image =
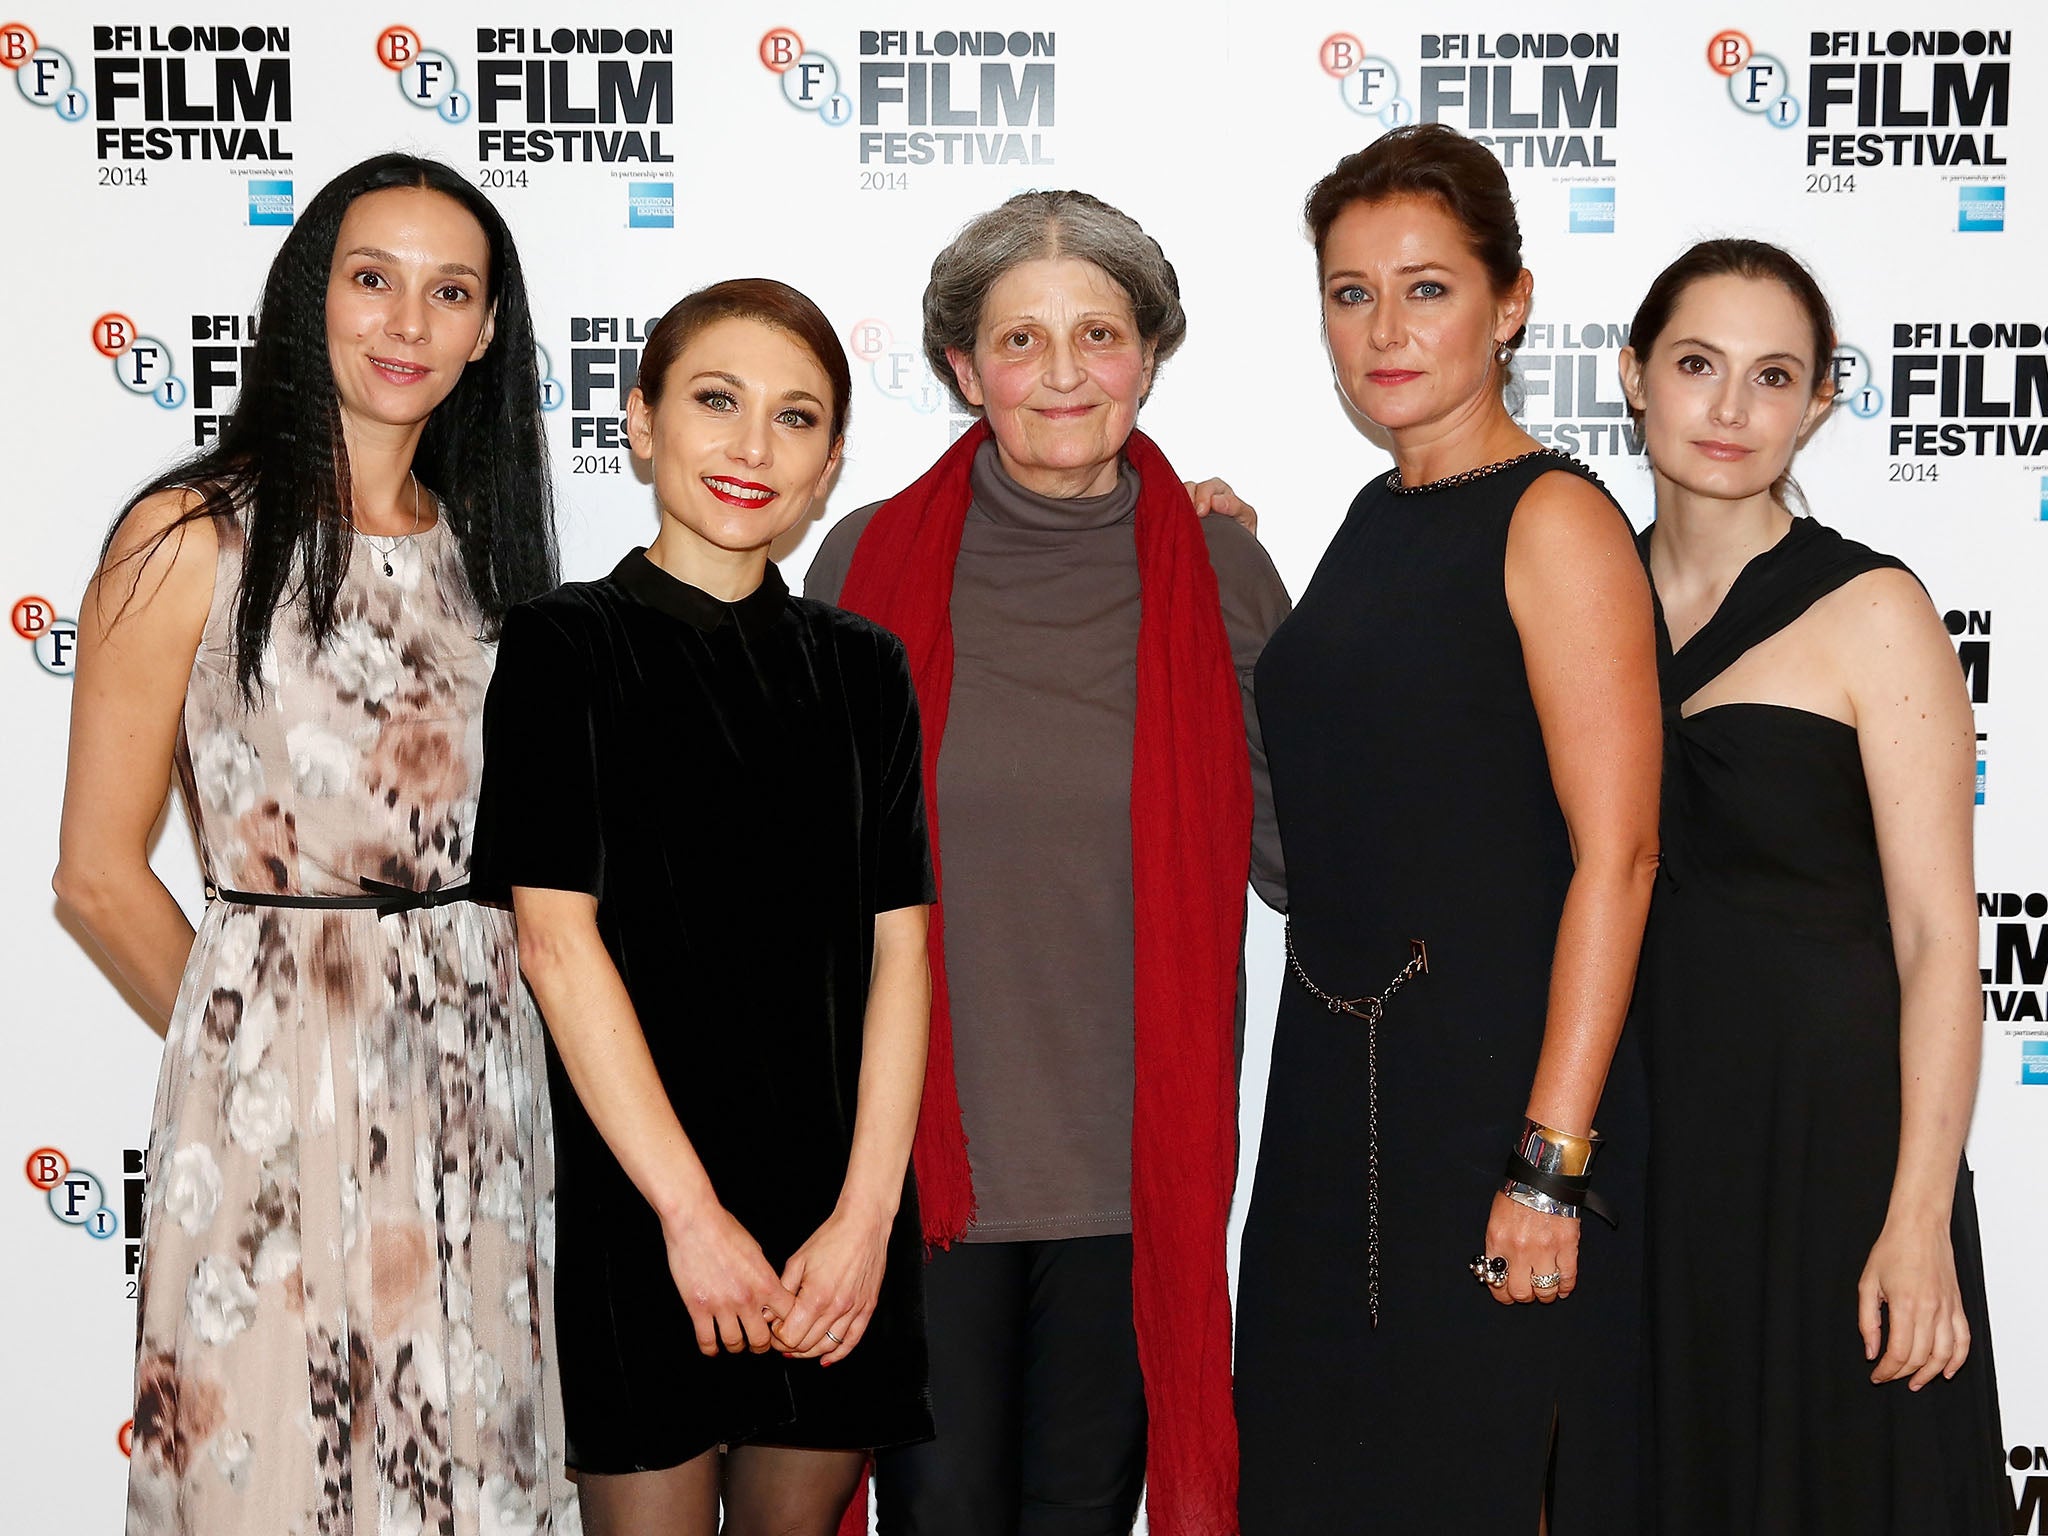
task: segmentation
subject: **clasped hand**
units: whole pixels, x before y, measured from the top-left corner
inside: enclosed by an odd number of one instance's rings
[[[723,1207],[714,1206],[663,1224],[671,1275],[693,1323],[698,1346],[703,1353],[777,1350],[796,1358],[818,1358],[828,1365],[844,1358],[861,1340],[877,1302],[891,1223],[885,1219],[836,1209],[777,1275],[746,1228]]]

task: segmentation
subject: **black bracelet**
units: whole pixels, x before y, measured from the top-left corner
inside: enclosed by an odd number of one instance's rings
[[[1578,1206],[1591,1211],[1612,1227],[1619,1227],[1618,1217],[1609,1205],[1591,1189],[1588,1178],[1541,1169],[1517,1153],[1511,1153],[1504,1171],[1505,1178],[1566,1204]]]

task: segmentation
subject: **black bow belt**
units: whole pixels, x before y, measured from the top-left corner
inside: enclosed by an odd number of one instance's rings
[[[247,892],[211,885],[207,886],[207,897],[231,904],[258,907],[297,908],[320,910],[372,910],[381,918],[408,911],[427,909],[474,899],[470,883],[419,890],[361,876],[357,882],[366,894],[355,896],[319,896]]]

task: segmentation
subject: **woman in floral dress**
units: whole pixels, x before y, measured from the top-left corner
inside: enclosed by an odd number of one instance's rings
[[[445,166],[391,154],[348,170],[311,202],[269,272],[256,351],[236,412],[216,446],[142,490],[116,523],[83,611],[57,890],[167,1037],[150,1143],[128,1527],[130,1534],[555,1532],[574,1529],[552,1365],[552,1154],[536,1016],[520,984],[510,915],[464,900],[484,698],[504,610],[552,586],[554,565],[531,322],[511,237],[491,204]],[[210,899],[196,934],[147,863],[151,831],[175,771],[196,826]]]

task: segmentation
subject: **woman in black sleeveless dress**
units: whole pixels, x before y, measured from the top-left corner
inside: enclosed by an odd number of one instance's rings
[[[1534,1532],[1546,1504],[1557,1536],[1636,1533],[1641,1077],[1618,1047],[1654,874],[1658,729],[1651,606],[1626,520],[1584,468],[1539,448],[1507,415],[1500,390],[1530,295],[1504,176],[1488,152],[1446,128],[1399,129],[1342,163],[1310,196],[1331,357],[1348,400],[1392,436],[1398,469],[1361,492],[1294,614],[1271,638],[1255,678],[1288,877],[1293,977],[1282,997],[1256,1183],[1242,1254],[1238,1380],[1244,1536],[1336,1532]],[[1507,1195],[1503,1168],[1518,1149],[1578,1174],[1596,1123],[1607,1146],[1593,1183],[1622,1218],[1619,1231],[1576,1219],[1583,1185],[1540,1176]],[[1400,976],[1376,1026],[1323,1000],[1381,994]]]
[[[1635,320],[1622,371],[1657,473],[1658,518],[1640,542],[1661,599],[1659,646],[1668,738],[1663,823],[1664,864],[1639,989],[1653,1100],[1650,1281],[1660,1536],[1988,1536],[2008,1528],[1999,1506],[1999,1431],[1974,1200],[1961,1152],[1977,1075],[1979,1011],[1971,853],[1974,735],[1962,678],[1935,608],[1901,563],[1785,510],[1784,473],[1797,441],[1826,410],[1834,328],[1824,296],[1795,258],[1755,241],[1713,241],[1694,248],[1657,279]]]

